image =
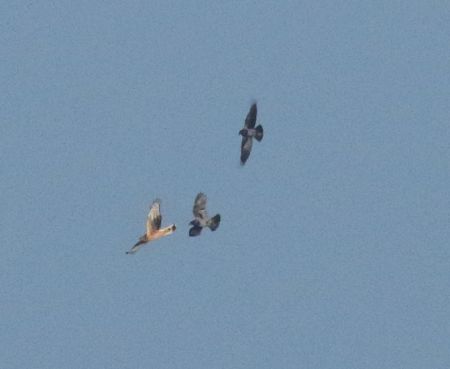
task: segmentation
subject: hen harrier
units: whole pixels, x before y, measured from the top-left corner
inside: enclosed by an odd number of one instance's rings
[[[239,131],[239,134],[243,136],[241,146],[241,156],[240,160],[242,165],[244,165],[248,158],[250,154],[252,146],[253,136],[257,141],[261,141],[263,137],[263,128],[260,124],[255,128],[257,112],[257,107],[256,103],[253,103],[249,111],[245,120],[245,124],[244,128]]]
[[[133,254],[137,252],[145,243],[164,237],[173,233],[176,229],[175,223],[169,226],[161,229],[161,223],[162,217],[160,213],[160,199],[155,199],[150,207],[150,211],[148,215],[147,222],[146,226],[147,230],[145,234],[139,238],[139,241],[130,249],[132,250],[125,252],[128,254]]]
[[[195,199],[194,203],[193,212],[195,219],[190,222],[193,227],[189,231],[189,235],[191,237],[200,235],[201,232],[204,227],[210,227],[211,231],[215,231],[218,227],[221,219],[220,214],[216,214],[214,217],[209,218],[206,211],[206,207],[207,199],[206,195],[202,193],[198,193]]]

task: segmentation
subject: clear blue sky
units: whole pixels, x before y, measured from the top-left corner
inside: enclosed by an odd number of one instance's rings
[[[439,369],[450,368],[450,47],[450,3],[443,1],[272,1],[147,1],[14,1],[0,4],[0,171],[0,243],[0,357],[2,369],[95,368],[200,368]],[[162,199],[163,224],[177,223],[177,233],[143,248],[134,257],[124,254],[143,232],[149,204],[157,197]],[[252,99],[258,100],[259,121],[265,128],[265,140],[256,144],[245,167],[239,167],[240,130]],[[222,214],[221,228],[194,239],[187,237],[194,196],[201,190],[209,196],[209,212]]]

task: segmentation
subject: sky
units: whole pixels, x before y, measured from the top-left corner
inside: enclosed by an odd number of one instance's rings
[[[0,244],[0,356],[3,369],[94,368],[198,368],[439,369],[450,368],[450,48],[450,4],[445,1],[227,1],[63,1],[7,1],[0,5]],[[177,224],[176,233],[147,245],[134,255],[124,254],[144,232],[149,205],[156,198],[161,198],[162,225]],[[200,237],[188,237],[194,197],[201,191],[207,194],[209,214],[221,213],[222,220],[217,232],[204,231]],[[240,167],[240,130],[252,101],[258,102],[258,123],[264,126],[264,141],[254,143],[249,161]]]

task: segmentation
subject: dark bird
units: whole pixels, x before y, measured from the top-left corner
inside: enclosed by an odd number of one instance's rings
[[[258,141],[262,141],[264,133],[261,124],[255,127],[256,121],[257,111],[257,107],[256,103],[253,103],[246,117],[245,122],[244,128],[239,131],[239,133],[242,137],[241,150],[241,155],[240,159],[241,165],[244,165],[249,157],[252,147],[253,137]]]
[[[150,211],[147,218],[147,222],[146,227],[147,229],[145,234],[139,238],[139,241],[130,249],[132,250],[125,252],[128,254],[133,254],[137,252],[145,243],[167,236],[173,233],[176,229],[175,223],[166,227],[161,229],[161,223],[162,217],[160,213],[160,199],[155,199],[150,207]]]
[[[221,218],[219,213],[209,219],[206,209],[207,198],[205,194],[201,193],[198,193],[195,199],[193,209],[193,214],[195,219],[190,222],[191,227],[189,231],[189,235],[191,237],[200,235],[201,232],[204,227],[210,227],[211,231],[215,231],[219,226]]]

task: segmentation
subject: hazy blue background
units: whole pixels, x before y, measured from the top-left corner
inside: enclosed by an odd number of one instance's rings
[[[450,368],[450,342],[450,4],[446,1],[388,1],[369,2],[339,1],[230,2],[190,1],[4,1],[0,6],[0,171],[0,242],[0,368],[208,368],[328,368],[333,369]],[[143,232],[149,205],[156,196],[162,199],[163,226],[175,222],[179,228],[174,235],[149,245],[133,256],[124,255]],[[239,165],[240,138],[238,134],[253,98],[257,100],[266,138],[256,144],[245,168]],[[209,195],[209,213],[222,213],[221,228],[191,240],[187,235],[193,200],[199,190]]]

